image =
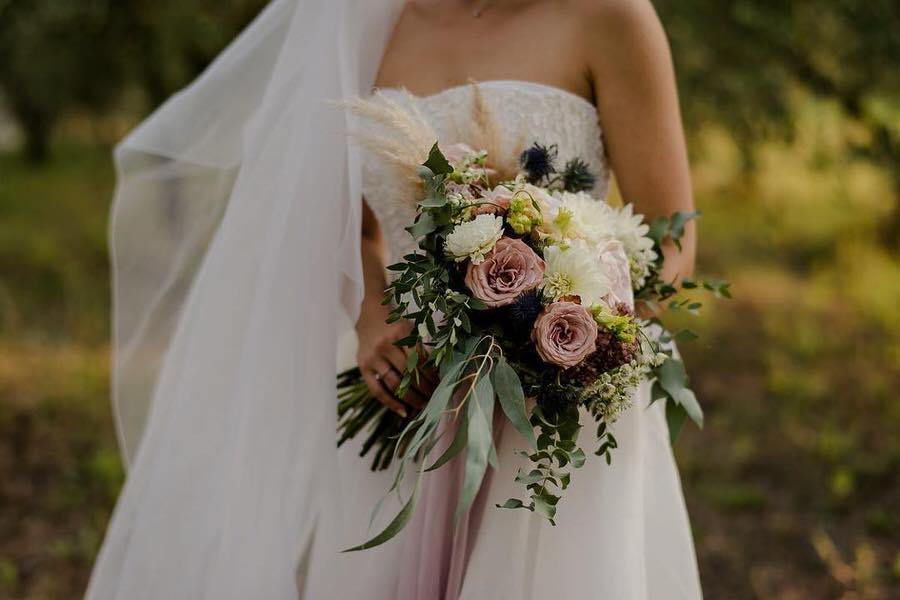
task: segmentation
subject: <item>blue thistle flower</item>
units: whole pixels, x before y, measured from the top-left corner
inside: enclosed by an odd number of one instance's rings
[[[538,293],[532,291],[521,294],[508,309],[508,315],[511,326],[517,331],[531,332],[530,331],[536,318],[543,308],[543,304]]]
[[[562,173],[562,179],[563,187],[567,192],[574,193],[592,190],[596,183],[596,177],[590,170],[586,162],[578,158],[574,158],[567,163]]]
[[[536,184],[556,171],[554,163],[558,154],[557,145],[545,146],[535,142],[532,146],[523,151],[520,157],[520,163],[530,183]]]

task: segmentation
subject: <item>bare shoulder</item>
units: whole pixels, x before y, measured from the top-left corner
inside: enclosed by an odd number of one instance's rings
[[[668,57],[668,42],[658,16],[650,0],[571,0],[571,5],[579,26],[580,37],[592,62],[608,57],[613,57],[617,60],[649,60]]]
[[[571,0],[572,13],[577,19],[578,36],[589,71],[595,80],[595,85],[602,82],[606,86],[620,84],[628,85],[632,88],[658,84],[661,76],[671,69],[671,57],[667,38],[659,18],[650,0]]]
[[[659,28],[659,20],[655,10],[650,0],[570,0],[569,4],[580,21],[587,27],[613,33],[626,34],[624,35],[639,33]]]

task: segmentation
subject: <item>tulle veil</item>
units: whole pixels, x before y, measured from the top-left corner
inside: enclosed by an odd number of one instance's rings
[[[353,126],[334,102],[369,91],[402,0],[274,0],[197,81],[167,102],[120,144],[115,153],[118,181],[111,220],[114,302],[112,388],[118,435],[129,474],[86,594],[90,600],[284,599],[297,597],[295,572],[334,474],[334,379],[337,341],[355,319],[362,293],[359,248],[361,209],[359,157],[345,135]]]

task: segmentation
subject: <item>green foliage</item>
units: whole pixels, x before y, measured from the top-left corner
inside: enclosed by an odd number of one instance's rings
[[[536,442],[536,451],[530,452],[519,451],[518,454],[532,463],[532,468],[527,473],[521,470],[517,474],[515,481],[525,486],[529,493],[529,498],[527,502],[516,499],[509,499],[497,508],[516,509],[526,509],[546,518],[554,526],[557,506],[561,498],[561,492],[567,488],[571,480],[571,470],[581,468],[585,463],[585,453],[577,444],[577,438],[581,427],[577,404],[569,403],[550,410],[536,405],[532,410],[531,423],[539,432]]]
[[[265,0],[250,0],[227,4],[205,0],[87,0],[76,2],[64,0],[0,0],[0,91],[7,99],[14,115],[26,134],[26,153],[34,162],[46,159],[50,137],[57,120],[74,109],[84,109],[96,114],[120,105],[124,89],[134,86],[146,95],[150,109],[195,77],[264,4]]]
[[[672,42],[689,131],[698,132],[711,123],[723,124],[738,139],[747,164],[755,162],[756,143],[773,134],[789,136],[795,133],[795,104],[798,90],[833,102],[865,132],[851,145],[850,152],[893,170],[895,202],[892,218],[884,222],[880,235],[896,249],[900,243],[900,171],[894,167],[900,163],[900,103],[900,35],[900,9],[894,0],[788,0],[655,0]]]

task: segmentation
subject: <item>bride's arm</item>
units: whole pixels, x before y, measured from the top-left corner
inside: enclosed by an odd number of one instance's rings
[[[692,211],[693,203],[689,167],[670,51],[664,31],[649,0],[583,0],[586,55],[611,165],[624,200],[631,203],[649,219],[659,216],[670,216],[676,211]],[[681,252],[670,242],[663,248],[666,257],[663,276],[667,279],[688,277],[693,273],[696,244],[696,227],[692,221],[686,229]]]
[[[411,328],[405,320],[387,325],[386,320],[389,314],[389,308],[381,304],[386,286],[384,242],[375,216],[364,201],[361,243],[361,251],[364,285],[364,296],[356,326],[359,342],[357,354],[357,362],[365,382],[375,397],[387,407],[402,415],[406,414],[406,404],[418,408],[426,397],[412,388],[402,403],[392,392],[398,387],[406,362],[406,354],[393,343],[408,334]]]

